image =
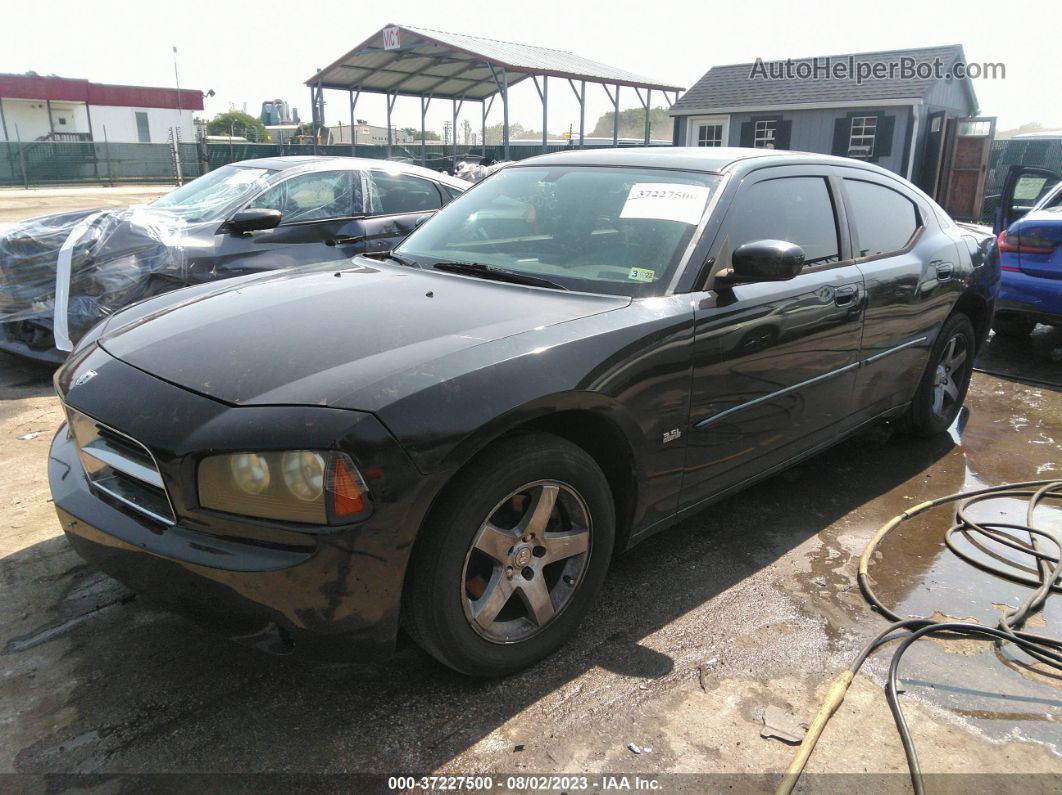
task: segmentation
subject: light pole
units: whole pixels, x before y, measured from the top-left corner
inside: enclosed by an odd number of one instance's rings
[[[176,90],[177,122],[173,138],[173,142],[175,157],[177,185],[183,185],[183,173],[180,154],[180,144],[181,106],[181,99],[177,59],[177,46],[172,46]]]

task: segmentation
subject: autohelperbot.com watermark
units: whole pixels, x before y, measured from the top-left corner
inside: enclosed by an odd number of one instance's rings
[[[758,57],[750,69],[749,79],[772,80],[854,80],[858,85],[876,80],[975,79],[1006,79],[1006,65],[1001,62],[973,62],[957,61],[949,63],[938,57],[923,59],[908,55],[884,60],[862,60],[855,55],[840,57],[821,57],[800,60],[766,61]]]

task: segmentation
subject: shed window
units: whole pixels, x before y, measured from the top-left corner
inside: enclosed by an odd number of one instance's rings
[[[718,147],[722,146],[723,129],[723,124],[705,124],[697,126],[697,146],[702,147]]]
[[[961,121],[959,127],[959,136],[974,136],[981,137],[988,136],[991,132],[991,122],[987,120],[976,120],[972,121]]]
[[[755,122],[753,144],[754,148],[765,148],[774,149],[777,129],[777,120],[759,120]]]
[[[873,156],[877,126],[877,116],[855,116],[851,120],[850,134],[848,152],[848,157],[868,158]]]

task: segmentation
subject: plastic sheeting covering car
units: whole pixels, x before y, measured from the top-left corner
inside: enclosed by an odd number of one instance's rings
[[[30,220],[12,227],[0,239],[0,322],[31,320],[52,328],[57,349],[65,351],[96,322],[135,301],[188,283],[187,256],[184,234],[187,223],[174,213],[141,206],[121,210],[71,213]]]
[[[471,162],[459,161],[454,172],[454,176],[472,183],[481,181],[492,174],[508,165],[510,161],[475,163]]]

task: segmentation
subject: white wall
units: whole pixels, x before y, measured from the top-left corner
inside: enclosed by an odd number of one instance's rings
[[[106,139],[113,143],[139,142],[135,112],[144,112],[148,113],[148,123],[151,143],[167,143],[169,139],[169,131],[171,127],[180,126],[181,141],[191,143],[195,141],[195,133],[192,120],[193,114],[192,110],[184,110],[152,108],[138,108],[114,106],[102,106],[92,105],[91,110],[92,133],[95,141],[100,142],[104,140],[104,127],[106,127]]]
[[[192,120],[194,113],[190,110],[104,106],[94,105],[87,109],[83,103],[52,101],[52,117],[56,132],[89,132],[89,115],[91,120],[93,139],[98,142],[104,141],[104,125],[108,141],[116,143],[139,142],[135,112],[147,112],[151,143],[168,143],[170,127],[179,126],[182,142],[195,142],[195,133]],[[9,140],[28,142],[49,134],[51,130],[48,119],[47,103],[41,100],[2,99],[2,106]],[[68,122],[64,125],[59,122],[64,118]],[[0,140],[4,140],[1,128]]]
[[[8,139],[14,141],[28,142],[48,134],[50,130],[45,102],[33,100],[3,99],[3,110]],[[0,137],[4,131],[0,129]]]

